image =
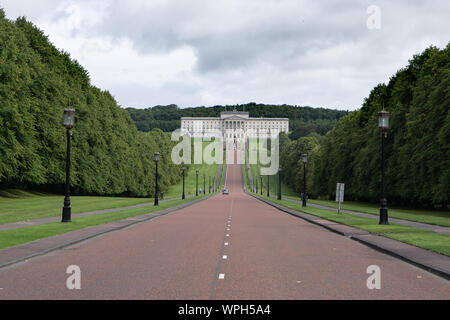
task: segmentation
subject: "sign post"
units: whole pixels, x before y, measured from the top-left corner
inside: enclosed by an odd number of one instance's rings
[[[344,200],[344,183],[337,183],[336,192],[336,202],[338,202],[338,213],[340,213],[341,202],[345,201]]]

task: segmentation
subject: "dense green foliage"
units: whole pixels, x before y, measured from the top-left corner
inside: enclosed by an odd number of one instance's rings
[[[296,139],[311,133],[316,133],[323,135],[333,128],[336,123],[339,119],[347,114],[347,111],[342,111],[320,108],[302,107],[287,105],[267,105],[263,104],[249,103],[250,104],[227,106],[199,107],[184,108],[182,109],[175,105],[161,106],[156,106],[152,108],[143,109],[127,108],[138,129],[142,131],[149,131],[155,128],[159,128],[164,131],[172,131],[180,127],[180,117],[219,117],[221,111],[232,110],[245,111],[249,112],[250,117],[265,117],[272,118],[277,117],[290,119],[289,125],[292,139]]]
[[[413,206],[447,206],[450,192],[450,44],[443,50],[431,46],[421,54],[413,57],[408,66],[400,70],[392,77],[387,85],[381,84],[375,87],[360,109],[342,118],[332,130],[321,141],[314,137],[305,137],[293,142],[283,136],[281,143],[282,166],[289,171],[283,175],[287,183],[298,189],[303,177],[300,154],[306,151],[309,155],[308,172],[308,190],[315,196],[333,198],[337,182],[345,183],[345,197],[350,200],[377,201],[380,196],[380,183],[381,141],[378,125],[378,112],[384,108],[390,112],[390,124],[386,144],[386,161],[387,197],[390,203]]]
[[[163,188],[178,181],[180,176],[180,168],[171,163],[170,154],[173,143],[168,135],[157,129],[149,133],[138,132],[127,111],[120,108],[109,92],[100,90],[90,84],[89,73],[66,53],[58,51],[41,31],[22,17],[13,22],[6,19],[3,11],[0,9],[0,188],[21,187],[52,191],[61,191],[65,180],[66,135],[62,122],[63,109],[69,105],[76,110],[76,121],[72,139],[72,161],[71,182],[73,194],[121,195],[146,196],[154,192],[154,168],[153,153],[158,150],[161,154],[160,169]]]
[[[287,186],[291,188],[299,195],[303,192],[303,186],[304,166],[301,160],[303,152],[308,155],[308,161],[306,169],[306,182],[307,194],[311,195],[312,191],[314,166],[318,151],[320,148],[320,143],[324,138],[317,135],[311,135],[306,137],[302,137],[296,140],[290,140],[283,132],[280,136],[280,164],[282,168],[281,177]]]

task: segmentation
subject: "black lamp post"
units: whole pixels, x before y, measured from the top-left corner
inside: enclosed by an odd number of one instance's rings
[[[385,140],[387,136],[387,131],[389,127],[389,112],[383,110],[379,113],[378,124],[381,131],[381,188],[380,211],[380,215],[379,224],[388,224],[388,213],[387,200],[385,194],[386,189],[385,182]]]
[[[263,195],[263,179],[261,175],[260,178],[260,195]]]
[[[196,196],[198,196],[198,178],[199,172],[200,171],[196,170]]]
[[[205,178],[205,174],[203,174],[204,182],[203,194],[206,194],[206,187]]]
[[[255,183],[255,191],[257,195],[258,192],[258,180],[256,176]]]
[[[277,199],[280,200],[281,200],[281,165],[278,170],[278,192]]]
[[[306,207],[307,198],[306,193],[306,168],[307,158],[307,154],[302,154],[302,160],[304,167],[304,174],[303,185],[302,202],[302,207]]]
[[[271,176],[267,175],[267,197],[271,196],[270,195],[270,190],[269,192],[270,186],[270,177]]]
[[[155,196],[154,205],[157,206],[159,205],[158,200],[158,166],[159,156],[159,152],[155,152],[154,155],[154,160],[156,165],[155,168]]]
[[[63,124],[66,129],[67,144],[66,163],[66,180],[64,204],[62,212],[62,222],[71,222],[71,215],[70,192],[70,138],[72,134],[72,128],[74,127],[75,117],[75,110],[66,108],[65,110],[64,108]]]
[[[185,198],[185,172],[186,168],[184,164],[182,167],[182,174],[183,182],[182,197],[183,201]]]
[[[209,193],[211,193],[211,176],[209,176]]]

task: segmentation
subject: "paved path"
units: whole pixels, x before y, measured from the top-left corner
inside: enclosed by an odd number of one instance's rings
[[[0,269],[0,299],[278,299],[450,299],[450,286],[449,282],[370,248],[278,210],[244,193],[242,187],[242,170],[240,165],[229,165],[227,172],[227,186],[231,195],[220,194],[174,213],[156,218],[25,262]],[[67,290],[66,285],[66,268],[70,265],[78,265],[81,270],[81,290]],[[367,277],[366,270],[369,265],[378,265],[381,270],[381,290],[369,290],[366,285]]]
[[[20,228],[58,221],[61,221],[61,216],[55,216],[53,217],[41,218],[37,219],[1,224],[0,225],[0,230],[6,230]],[[124,207],[113,208],[87,212],[75,214],[72,214],[72,218],[74,218],[93,215],[107,213],[116,212],[124,210],[135,209],[154,205],[154,199],[150,202],[143,203]],[[181,196],[176,198],[167,199],[163,200],[159,200],[159,202],[164,202],[176,200],[181,199]],[[186,196],[186,198],[191,198],[195,196]]]

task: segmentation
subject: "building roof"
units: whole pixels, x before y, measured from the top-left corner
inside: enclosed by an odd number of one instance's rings
[[[239,118],[248,121],[253,121],[251,120],[258,121],[289,121],[289,118],[256,118],[250,117],[248,118]],[[225,120],[225,119],[217,117],[181,117],[181,120]],[[228,117],[230,118],[225,118],[228,119],[232,119],[235,117]]]
[[[185,119],[192,120],[220,120],[220,118],[218,117],[181,117],[181,120]]]
[[[241,111],[225,111],[221,112],[221,114],[249,114],[249,112]]]

